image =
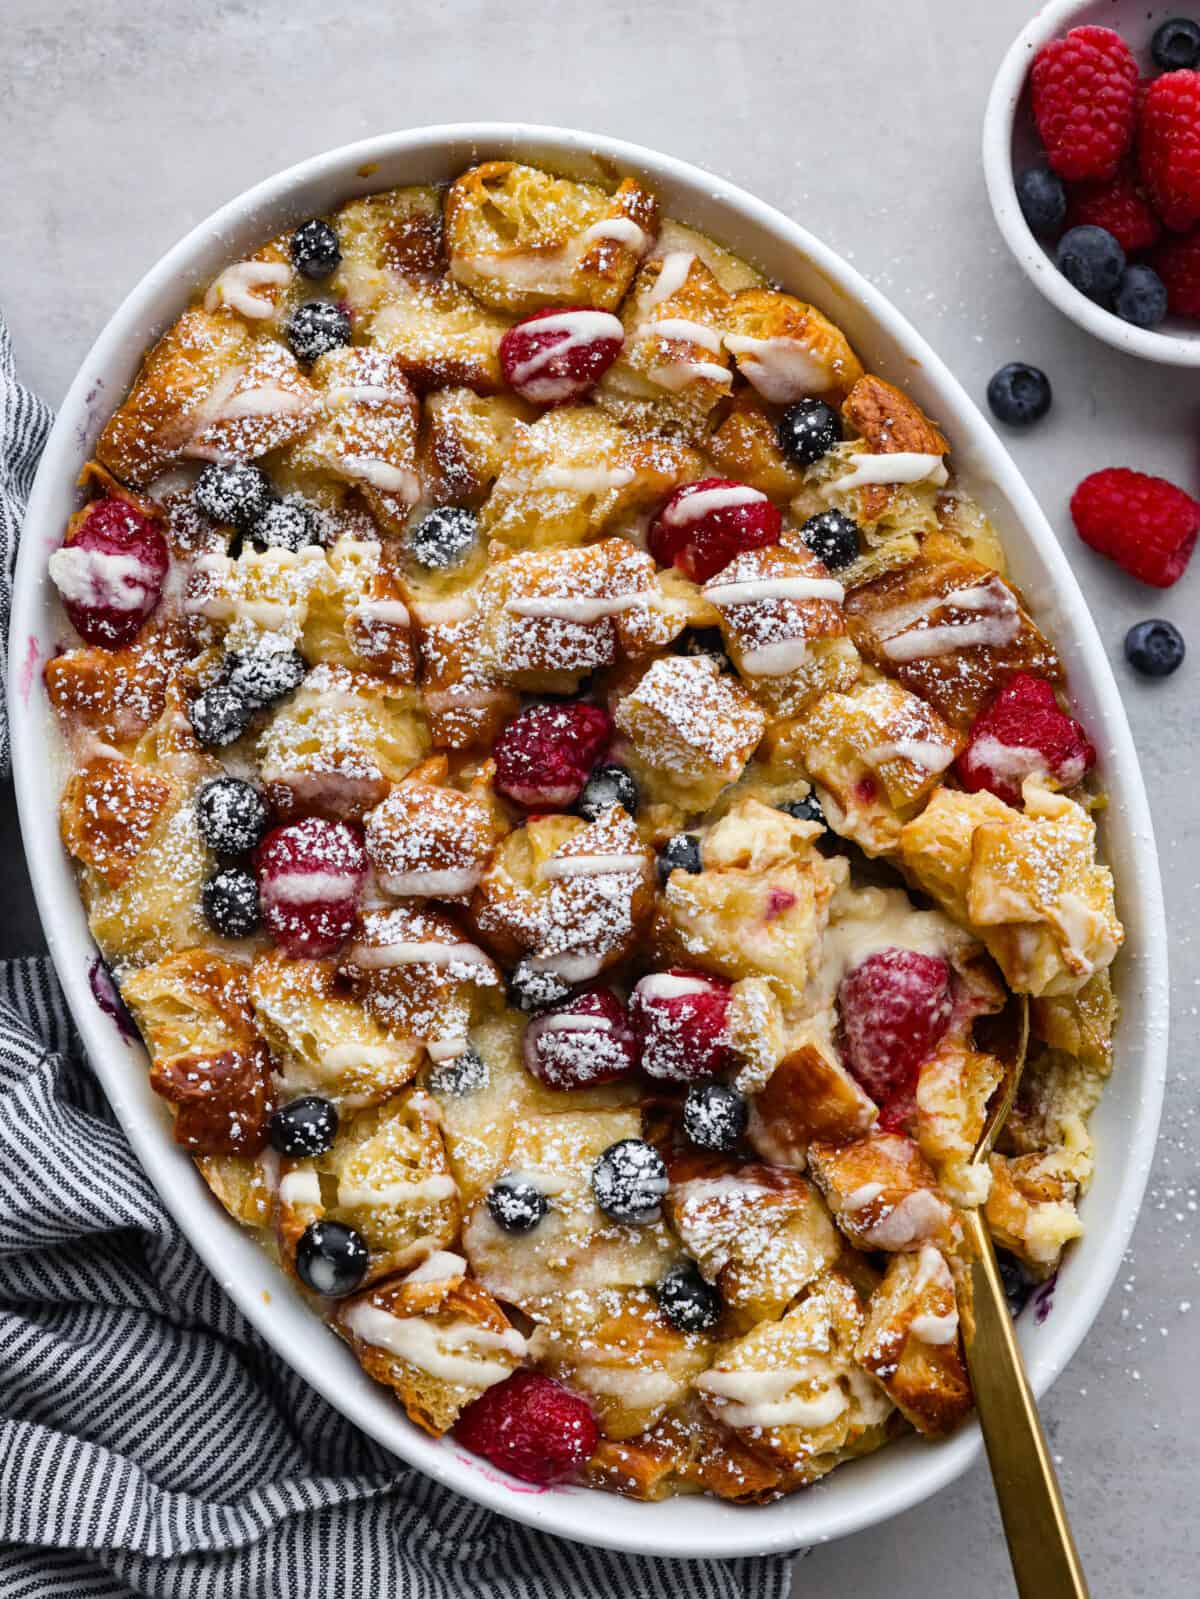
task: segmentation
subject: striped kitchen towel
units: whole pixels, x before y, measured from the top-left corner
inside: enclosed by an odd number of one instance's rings
[[[304,1383],[246,1323],[190,1248],[137,1163],[79,1049],[48,961],[0,962],[0,1596],[4,1599],[84,1599],[135,1595],[166,1599],[589,1599],[616,1592],[654,1599],[784,1599],[790,1576],[787,1556],[681,1563],[591,1550],[539,1534],[478,1507],[410,1469],[357,1430]],[[8,335],[0,318],[0,524],[5,560],[0,602],[7,628],[9,581],[22,508],[49,419],[45,408],[14,381]]]
[[[10,763],[9,736],[4,708],[7,685],[7,647],[12,579],[22,515],[52,418],[48,406],[15,380],[10,335],[0,315],[0,554],[4,563],[0,579],[0,709],[0,775],[7,775]]]

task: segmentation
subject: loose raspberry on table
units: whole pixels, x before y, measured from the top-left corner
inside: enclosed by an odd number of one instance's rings
[[[496,764],[495,785],[498,791],[521,805],[556,810],[569,808],[578,800],[587,778],[612,737],[612,722],[603,708],[578,701],[558,704],[541,704],[526,708],[504,726],[492,750]]]
[[[113,649],[130,641],[159,603],[170,562],[166,538],[152,519],[128,502],[116,498],[97,501],[89,507],[71,539],[51,555],[48,568],[73,626],[88,644]]]
[[[653,519],[648,532],[648,549],[660,566],[675,566],[694,582],[701,583],[714,576],[742,552],[779,542],[782,529],[781,511],[762,492],[747,485],[718,478],[708,478],[684,485],[675,491]]]
[[[1150,255],[1150,262],[1166,287],[1170,312],[1180,316],[1200,318],[1200,227],[1183,236],[1167,236]]]
[[[987,789],[1012,807],[1022,804],[1021,785],[1026,777],[1037,774],[1053,779],[1062,790],[1077,785],[1095,763],[1095,751],[1081,725],[1060,709],[1051,683],[1029,674],[1017,674],[1007,683],[972,725],[968,746],[958,758],[956,775],[969,792]]]
[[[1185,70],[1166,73],[1155,81],[1146,92],[1138,130],[1138,161],[1140,174],[1153,205],[1168,228],[1184,232],[1200,220],[1200,71]]]
[[[614,1081],[636,1070],[639,1049],[623,1003],[611,989],[595,988],[578,993],[533,1018],[526,1030],[523,1043],[524,1064],[531,1075],[553,1089],[568,1090]]]
[[[334,954],[353,930],[367,870],[367,858],[359,829],[347,823],[310,817],[272,829],[258,845],[254,856],[263,922],[277,944],[293,957],[317,958]]]
[[[1085,26],[1072,29],[1064,38],[1051,41],[1036,54],[1031,74],[1034,117],[1051,167],[1067,180],[1112,178],[1134,137],[1138,69],[1130,48],[1117,32],[1103,27]]]
[[[1127,253],[1149,248],[1156,243],[1162,232],[1161,225],[1130,166],[1125,166],[1112,178],[1073,185],[1069,191],[1065,225],[1067,229],[1083,225],[1097,226],[1112,234]]]
[[[599,1441],[598,1429],[587,1402],[551,1379],[531,1371],[521,1370],[486,1391],[463,1411],[455,1428],[455,1436],[465,1448],[522,1481],[544,1485],[569,1480],[593,1454]]]
[[[849,1071],[881,1109],[880,1124],[891,1130],[904,1126],[911,1116],[919,1070],[939,1045],[953,1014],[952,971],[944,958],[894,946],[868,956],[842,979],[838,996],[843,1056]]]
[[[1139,581],[1158,587],[1170,587],[1184,572],[1200,530],[1200,504],[1187,493],[1166,480],[1124,468],[1110,468],[1089,475],[1078,485],[1071,499],[1071,511],[1079,537],[1099,553],[1111,559]]]
[[[686,1083],[717,1075],[727,1065],[730,1045],[728,1022],[731,988],[726,980],[683,968],[673,968],[641,978],[630,998],[629,1013],[639,1045],[641,1068],[651,1077]]]

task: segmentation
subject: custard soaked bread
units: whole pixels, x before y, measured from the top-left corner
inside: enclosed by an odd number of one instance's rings
[[[752,1505],[802,1487],[907,1432],[943,1436],[969,1412],[962,1209],[977,1205],[1017,1271],[1044,1278],[1082,1227],[1076,1206],[1095,1165],[1086,1123],[1113,1065],[1114,881],[1097,855],[1095,753],[1069,709],[1061,657],[1006,572],[1000,539],[956,473],[952,441],[890,377],[871,372],[830,317],[662,210],[636,177],[588,179],[495,160],[454,180],[358,197],[228,265],[162,336],[104,430],[52,570],[73,635],[44,677],[70,755],[60,821],[95,937],[148,1047],[151,1081],[216,1200],[257,1236],[361,1363],[419,1425],[534,1483],[573,1479],[641,1499],[702,1491]],[[968,1160],[1002,1071],[995,1030],[1014,994],[1030,1001],[1031,1037],[1022,1093],[989,1168]]]

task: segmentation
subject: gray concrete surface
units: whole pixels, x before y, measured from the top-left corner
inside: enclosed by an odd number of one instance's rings
[[[751,188],[828,239],[896,301],[978,396],[995,366],[1021,356],[1048,369],[1057,395],[1051,419],[1010,446],[1063,538],[1112,653],[1147,774],[1166,877],[1175,999],[1173,1065],[1159,1156],[1133,1250],[1092,1335],[1044,1407],[1095,1596],[1182,1599],[1197,1592],[1200,1551],[1195,1493],[1200,1295],[1195,1122],[1200,846],[1196,717],[1200,565],[1169,595],[1137,588],[1077,545],[1065,510],[1072,486],[1085,472],[1114,463],[1162,472],[1200,493],[1200,381],[1127,359],[1090,340],[1039,299],[1003,249],[986,204],[977,149],[984,98],[1003,51],[1031,10],[1030,0],[764,0],[741,6],[713,0],[569,0],[538,6],[506,0],[358,0],[354,7],[306,0],[3,0],[0,61],[0,293],[23,375],[52,402],[59,398],[96,331],[141,272],[186,229],[228,196],[302,156],[387,128],[484,116],[559,123],[616,133],[678,154]],[[796,1567],[796,1593],[847,1592],[860,1599],[939,1594],[995,1599],[1012,1591],[987,1475],[979,1469],[935,1500],[871,1533],[810,1552]],[[1173,617],[1191,637],[1194,656],[1169,683],[1135,682],[1119,657],[1127,624],[1156,613]],[[42,941],[19,861],[10,794],[0,795],[0,954],[35,950]]]

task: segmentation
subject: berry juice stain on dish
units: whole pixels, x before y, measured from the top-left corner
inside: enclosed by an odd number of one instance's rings
[[[904,391],[866,370],[836,323],[673,220],[640,181],[586,184],[519,163],[489,162],[435,185],[354,198],[229,264],[164,334],[99,436],[85,504],[49,561],[74,638],[44,673],[72,757],[59,817],[93,932],[150,1055],[150,1079],[217,1202],[272,1248],[319,1317],[417,1425],[520,1493],[575,1483],[649,1500],[690,1492],[766,1504],[911,1431],[942,1438],[970,1413],[956,1302],[964,1205],[983,1205],[996,1240],[1040,1282],[1074,1235],[1081,1176],[1055,1131],[1086,1112],[1099,1057],[1111,1058],[1111,965],[1123,937],[1090,815],[1103,783],[1055,647],[1004,572],[999,540],[955,471],[954,444]],[[1181,571],[1196,529],[1187,498],[1108,478],[1078,499],[1081,533],[1152,580]],[[1035,1103],[985,1174],[964,1163],[999,1072],[985,1029],[1014,993],[1033,997]],[[1050,400],[1043,375],[1010,366],[992,400],[1008,422],[1036,421]],[[1056,210],[1048,179],[1029,205]]]

